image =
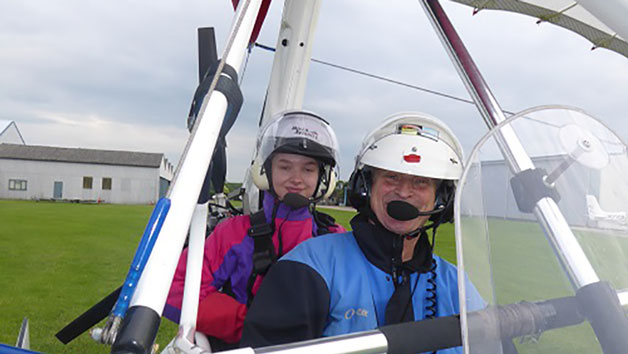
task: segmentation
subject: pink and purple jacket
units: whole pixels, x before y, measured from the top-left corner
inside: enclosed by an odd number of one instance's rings
[[[254,247],[253,239],[248,235],[250,220],[248,215],[232,217],[217,225],[205,242],[204,256],[197,322],[197,330],[208,335],[229,343],[235,343],[240,340],[244,318],[247,311],[248,295],[247,286],[253,267],[252,259]],[[275,219],[275,229],[272,240],[278,258],[291,250],[300,243],[318,234],[318,227],[307,207],[293,210],[280,202]],[[164,311],[164,316],[178,323],[182,303],[186,269],[187,247],[181,254]],[[263,205],[267,223],[271,222],[273,208],[275,200],[269,193],[265,193]],[[341,233],[346,231],[343,227],[336,224],[328,228],[328,233]],[[256,294],[262,280],[262,276],[258,276],[252,288],[252,295]],[[282,254],[279,254],[279,233],[282,239]]]

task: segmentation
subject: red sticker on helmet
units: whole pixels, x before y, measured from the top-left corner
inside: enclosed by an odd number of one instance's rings
[[[416,154],[409,154],[403,156],[405,162],[412,163],[419,163],[421,159],[421,156]]]

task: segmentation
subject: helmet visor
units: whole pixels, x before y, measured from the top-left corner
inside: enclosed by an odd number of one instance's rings
[[[257,153],[258,157],[261,161],[265,161],[274,153],[278,152],[298,154],[311,157],[331,166],[335,166],[338,159],[338,145],[336,137],[328,124],[323,120],[317,116],[302,112],[286,113],[278,119],[271,121],[262,131],[257,143]]]

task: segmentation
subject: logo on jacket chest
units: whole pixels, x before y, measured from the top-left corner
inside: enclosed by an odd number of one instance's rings
[[[354,317],[355,316],[364,317],[364,318],[368,317],[368,311],[364,309],[360,308],[355,309],[351,308],[347,310],[344,315],[344,318],[348,320]]]

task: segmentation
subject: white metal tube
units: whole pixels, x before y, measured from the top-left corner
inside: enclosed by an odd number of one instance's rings
[[[194,211],[190,227],[185,282],[181,313],[179,324],[186,334],[190,331],[195,329],[198,309],[204,251],[204,245],[206,230],[208,210],[208,203],[197,204]]]
[[[281,24],[277,41],[269,84],[261,123],[262,125],[279,112],[291,109],[301,109],[305,92],[311,57],[312,46],[320,8],[321,0],[302,0],[298,1],[286,1],[283,8]],[[256,212],[259,198],[259,192],[247,170],[243,183],[246,191],[245,212]]]
[[[281,25],[277,42],[268,90],[262,123],[279,112],[289,109],[300,109],[302,106],[310,63],[312,46],[320,8],[321,0],[301,0],[299,1],[286,1],[283,8]]]
[[[388,348],[388,342],[384,334],[376,329],[372,331],[364,332],[338,336],[321,338],[317,339],[294,343],[254,349],[254,353],[301,354],[317,354],[321,353],[332,354],[373,354],[386,353]],[[239,348],[238,350],[222,352],[226,354],[232,354],[241,353]]]
[[[151,308],[161,316],[178,260],[192,216],[217,139],[227,107],[227,99],[221,92],[214,92],[203,102],[198,119],[185,155],[178,172],[178,176],[170,192],[171,207],[162,227],[160,235],[138,284],[131,306],[143,306]],[[235,20],[232,28],[232,43],[231,48],[226,48],[223,57],[227,63],[239,72],[260,5],[262,0],[250,0],[250,4],[246,1],[241,1],[235,19],[239,18],[245,4],[249,4],[239,28]]]
[[[533,212],[542,225],[546,236],[555,253],[560,259],[560,263],[564,270],[568,273],[568,277],[572,282],[576,289],[599,281],[600,280],[590,262],[557,205],[553,199],[547,197],[538,201]]]
[[[197,136],[203,136],[205,139],[194,139],[187,152],[186,160],[180,168],[178,181],[171,189],[171,206],[170,211],[165,220],[159,237],[140,280],[134,297],[130,306],[145,306],[151,308],[161,315],[174,273],[180,253],[182,249],[190,222],[211,157],[211,152],[214,148],[220,126],[214,123],[220,123],[227,107],[226,97],[222,93],[216,92],[211,96],[204,114],[206,119],[202,119],[198,127]]]

